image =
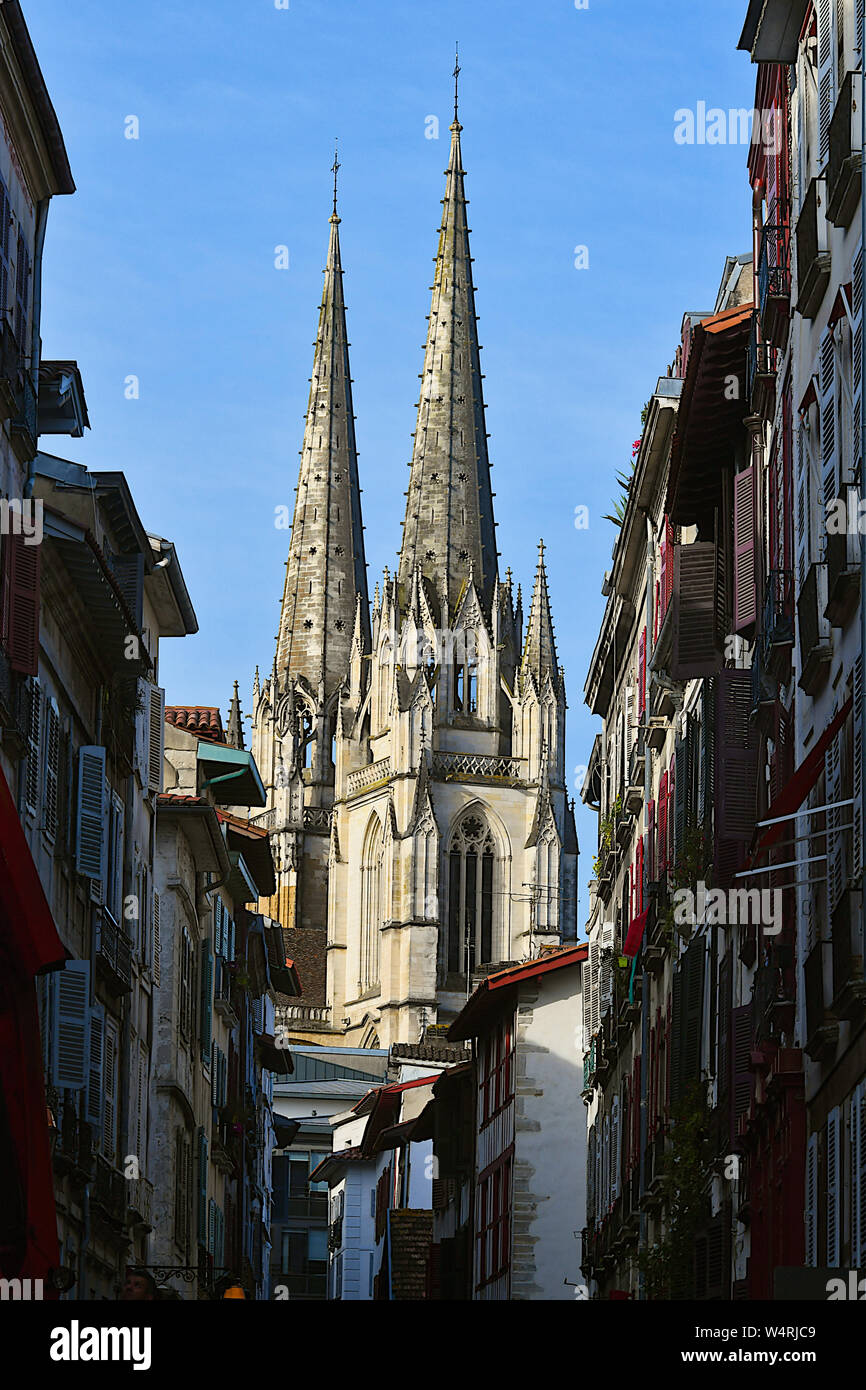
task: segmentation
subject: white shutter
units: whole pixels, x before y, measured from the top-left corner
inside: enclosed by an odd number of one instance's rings
[[[840,1266],[841,1164],[840,1137],[840,1107],[835,1107],[827,1116],[826,1133],[827,1209],[826,1222],[826,1266],[835,1269]]]
[[[833,0],[817,0],[818,85],[818,104],[819,166],[824,166],[829,150],[829,130],[835,106],[835,86]]]
[[[79,749],[77,833],[76,840],[76,870],[93,882],[103,882],[105,875],[106,841],[106,783],[105,779],[106,751],[102,746],[84,746]]]
[[[862,453],[860,406],[862,387],[863,319],[863,248],[861,244],[855,256],[852,279],[852,311],[853,325],[852,356],[853,432],[854,443],[853,458],[847,471],[852,478],[858,474]]]
[[[812,1134],[808,1139],[806,1158],[805,1193],[806,1202],[805,1211],[805,1262],[808,1267],[817,1266],[817,1221],[818,1139],[816,1134]]]
[[[56,837],[58,825],[58,802],[60,751],[60,723],[58,707],[54,699],[49,699],[46,708],[46,738],[42,826],[46,837],[53,841]]]
[[[604,923],[601,930],[600,974],[599,995],[600,1016],[602,1017],[613,1001],[614,975],[614,964],[613,957],[615,942],[615,926],[611,923]]]
[[[150,791],[157,792],[162,791],[164,739],[164,717],[165,701],[164,692],[160,687],[148,685],[148,775],[147,786]]]
[[[820,356],[820,387],[821,395],[820,422],[822,477],[822,506],[824,519],[831,501],[839,497],[836,461],[837,457],[837,427],[836,352],[832,329],[828,329],[822,341]]]
[[[851,1196],[852,1264],[861,1272],[866,1264],[866,1079],[856,1087],[852,1097],[851,1116],[852,1141],[851,1146]]]
[[[796,432],[796,478],[797,502],[795,536],[795,549],[797,554],[798,590],[802,588],[811,562],[810,534],[811,530],[811,497],[808,452],[804,426],[801,422]]]
[[[600,1025],[600,948],[597,935],[589,942],[590,1000],[590,1029],[587,1039],[588,1043],[597,1035]]]
[[[53,996],[53,1014],[51,1032],[51,1083],[58,1088],[81,1090],[86,1086],[89,1066],[90,1024],[89,994],[90,990],[90,965],[88,961],[67,961],[64,970],[58,973]]]
[[[122,798],[108,787],[107,792],[112,806],[109,880],[106,893],[109,909],[117,922],[121,921],[123,906],[123,863],[125,820],[125,808]]]
[[[612,1202],[615,1203],[619,1196],[619,1183],[621,1167],[621,1132],[619,1095],[613,1097],[612,1110],[612,1129],[611,1148],[612,1170]]]

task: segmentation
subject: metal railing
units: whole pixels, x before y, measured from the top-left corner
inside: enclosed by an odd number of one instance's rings
[[[132,987],[132,952],[131,943],[121,931],[105,908],[100,913],[97,921],[96,950],[97,965],[102,967],[109,977],[109,983],[113,993],[125,993]]]
[[[759,286],[759,302],[762,319],[766,311],[769,299],[788,300],[791,290],[790,242],[790,213],[788,199],[773,198],[768,211],[768,219],[762,229],[758,276]]]

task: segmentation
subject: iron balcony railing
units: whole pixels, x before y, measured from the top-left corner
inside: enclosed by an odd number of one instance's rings
[[[760,404],[755,395],[765,390],[768,384],[775,381],[778,359],[778,349],[771,343],[758,337],[759,318],[756,312],[752,317],[752,321],[747,353],[747,387],[748,397],[754,407]]]
[[[774,650],[794,646],[794,577],[792,569],[773,569],[767,575],[761,638],[761,654],[764,666],[769,666]]]
[[[132,945],[114,921],[107,909],[103,908],[98,917],[96,940],[96,950],[97,964],[107,977],[109,989],[115,994],[126,993],[132,986]]]
[[[789,201],[777,197],[773,199],[768,211],[768,219],[762,229],[758,276],[760,312],[763,318],[770,299],[786,300],[790,298],[791,287]]]

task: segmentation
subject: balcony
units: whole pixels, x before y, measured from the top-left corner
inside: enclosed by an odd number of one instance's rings
[[[38,444],[38,415],[37,390],[26,364],[25,356],[8,317],[4,315],[0,329],[0,418],[10,420],[10,436],[15,453],[21,462],[30,462],[36,455]]]
[[[763,338],[778,348],[784,348],[787,338],[790,316],[791,282],[790,253],[790,213],[788,201],[776,198],[770,206],[767,223],[763,226],[758,274],[760,316]]]
[[[98,916],[96,931],[96,963],[109,991],[116,997],[129,991],[132,983],[132,957],[131,944],[114,921],[107,909],[103,908]]]
[[[747,354],[747,394],[752,406],[753,413],[768,421],[772,419],[775,408],[776,381],[778,350],[769,342],[758,339],[758,316],[756,312],[753,316]]]
[[[813,179],[805,196],[796,229],[798,288],[797,310],[805,319],[813,318],[822,301],[830,276],[830,256],[828,234],[824,212],[825,186],[823,179]]]
[[[27,688],[24,680],[13,672],[6,652],[0,646],[0,738],[14,761],[26,754],[28,744],[27,729],[29,712],[28,707]]]
[[[341,1215],[333,1221],[328,1229],[328,1247],[329,1251],[337,1251],[341,1248],[343,1241],[343,1219]]]
[[[860,590],[860,577],[859,534],[835,533],[827,532],[826,541],[827,588],[828,593],[824,616],[834,627],[845,627],[857,608]]]
[[[860,107],[862,84],[862,75],[849,70],[844,80],[829,129],[829,156],[826,181],[827,193],[827,219],[836,226],[847,228],[852,221],[861,193],[861,116]]]
[[[97,1155],[95,1178],[91,1193],[91,1204],[111,1223],[118,1226],[124,1225],[127,1211],[127,1182],[123,1173],[101,1155]]]
[[[644,732],[640,730],[635,739],[629,757],[628,782],[624,799],[624,804],[627,811],[635,814],[639,813],[643,804],[645,764],[646,754]]]
[[[866,979],[864,975],[863,938],[863,904],[861,892],[849,888],[843,894],[832,915],[832,932],[833,986],[834,991],[833,1012],[837,1017],[848,1020],[859,1018],[866,1009]]]
[[[286,1209],[287,1219],[302,1218],[311,1219],[323,1222],[327,1219],[328,1203],[328,1194],[324,1192],[308,1192],[303,1194],[289,1195],[286,1200]]]
[[[805,1050],[813,1061],[828,1061],[832,1059],[838,1042],[839,1026],[837,1019],[827,1009],[824,1002],[824,986],[825,970],[830,961],[827,953],[830,943],[818,942],[807,957],[804,968],[806,1013],[806,1039]]]
[[[752,997],[753,1036],[757,1042],[766,1041],[778,1042],[782,1033],[790,1032],[794,1025],[795,1003],[791,986],[786,982],[785,973],[777,964],[760,965],[756,971]]]
[[[826,582],[825,566],[814,564],[809,569],[798,599],[798,616],[801,662],[801,673],[798,685],[810,696],[814,695],[825,682],[832,656],[832,639],[827,622],[820,615],[825,605],[819,602]]]
[[[760,644],[762,661],[765,669],[776,681],[786,682],[790,672],[790,660],[795,638],[794,629],[794,580],[793,571],[776,569],[770,571],[767,577]]]
[[[490,782],[513,786],[520,785],[525,778],[523,759],[508,756],[482,755],[459,752],[437,752],[433,754],[432,768],[433,776],[444,781]],[[353,772],[349,777],[348,795],[353,795],[353,778],[361,775]]]
[[[127,1181],[127,1196],[128,1218],[131,1223],[142,1228],[142,1233],[147,1233],[153,1230],[152,1212],[153,1202],[153,1185],[143,1177]]]
[[[232,991],[234,980],[234,973],[229,963],[221,957],[217,957],[215,962],[214,981],[214,995],[213,1004],[214,1010],[231,1028],[237,1024],[238,1018],[232,1003]]]

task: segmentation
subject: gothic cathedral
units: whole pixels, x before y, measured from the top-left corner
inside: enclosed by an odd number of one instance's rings
[[[521,592],[499,576],[459,124],[455,112],[399,564],[368,597],[336,198],[334,207],[275,658],[269,679],[253,682],[253,752],[269,795],[266,814],[277,871],[277,894],[260,907],[293,932],[304,997],[289,1013],[293,1037],[368,1047],[418,1041],[427,1026],[453,1018],[478,977],[577,935],[577,845],[573,809],[566,796],[564,673],[557,661],[544,556],[540,547],[525,637]]]

